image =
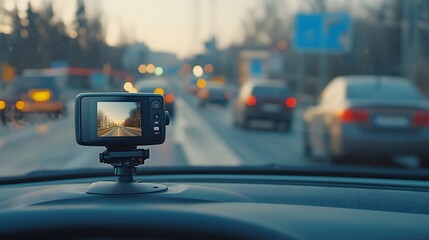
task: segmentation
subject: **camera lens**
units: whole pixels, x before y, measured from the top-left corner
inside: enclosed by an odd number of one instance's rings
[[[156,110],[161,108],[161,102],[157,100],[153,100],[155,101],[152,101],[151,105],[152,109]]]

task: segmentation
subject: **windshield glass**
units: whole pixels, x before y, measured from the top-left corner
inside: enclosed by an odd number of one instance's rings
[[[48,0],[40,1],[18,0],[1,0],[0,5],[0,172],[0,177],[19,177],[31,172],[47,170],[57,171],[66,170],[102,169],[111,170],[111,166],[99,163],[99,154],[105,147],[78,146],[75,139],[75,95],[85,92],[149,92],[164,95],[166,109],[171,117],[164,144],[149,146],[150,156],[143,167],[209,167],[216,166],[269,168],[275,172],[275,166],[318,169],[322,166],[333,169],[380,172],[393,169],[408,173],[429,168],[429,105],[426,98],[429,94],[429,1],[417,0],[210,0],[97,0]],[[97,125],[109,135],[125,121],[114,121],[112,116],[104,116]],[[128,127],[141,136],[141,125],[132,123]],[[129,108],[117,106],[118,111],[131,115]],[[355,106],[347,98],[365,100]]]

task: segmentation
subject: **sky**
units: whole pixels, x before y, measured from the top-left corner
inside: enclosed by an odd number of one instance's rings
[[[242,19],[246,17],[249,8],[254,8],[260,0],[92,0],[86,2],[89,15],[101,14],[102,21],[107,27],[107,44],[114,45],[124,39],[133,38],[148,45],[151,50],[175,53],[182,58],[203,50],[203,42],[215,34],[218,40],[218,46],[222,48],[240,40],[242,31]],[[74,0],[53,0],[55,10],[66,23],[71,23],[76,8]],[[34,5],[41,4],[46,1],[34,1]],[[20,2],[25,2],[28,0],[16,0]]]
[[[135,102],[98,102],[97,105],[97,111],[101,110],[117,124],[122,124],[129,115],[129,113],[131,109],[135,108],[136,104]]]
[[[259,9],[263,0],[85,0],[88,16],[100,16],[105,27],[107,43],[113,46],[128,39],[144,43],[153,51],[157,51],[175,53],[180,59],[203,51],[205,41],[216,35],[217,44],[221,49],[242,40],[243,32],[243,20],[249,17],[249,9]],[[5,0],[8,8],[13,7],[16,1],[20,9],[24,10],[29,1],[36,9],[52,1],[57,17],[63,20],[68,26],[72,23],[76,9],[76,0],[9,0]],[[302,0],[279,0],[287,4],[284,14],[289,14],[302,6]],[[347,0],[331,0],[338,6],[351,3]],[[379,1],[369,0],[359,0],[367,5]]]

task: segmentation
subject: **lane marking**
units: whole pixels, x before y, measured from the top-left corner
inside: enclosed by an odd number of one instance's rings
[[[181,145],[189,165],[209,166],[218,165],[223,166],[227,165],[231,166],[243,164],[239,157],[231,150],[211,127],[205,122],[203,118],[196,113],[191,106],[179,97],[176,102],[178,107],[176,125],[174,129],[174,136],[173,141]]]

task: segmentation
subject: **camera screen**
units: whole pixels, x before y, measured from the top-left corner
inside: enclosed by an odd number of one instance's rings
[[[142,136],[141,125],[141,102],[97,102],[97,133],[98,137],[125,137]]]

